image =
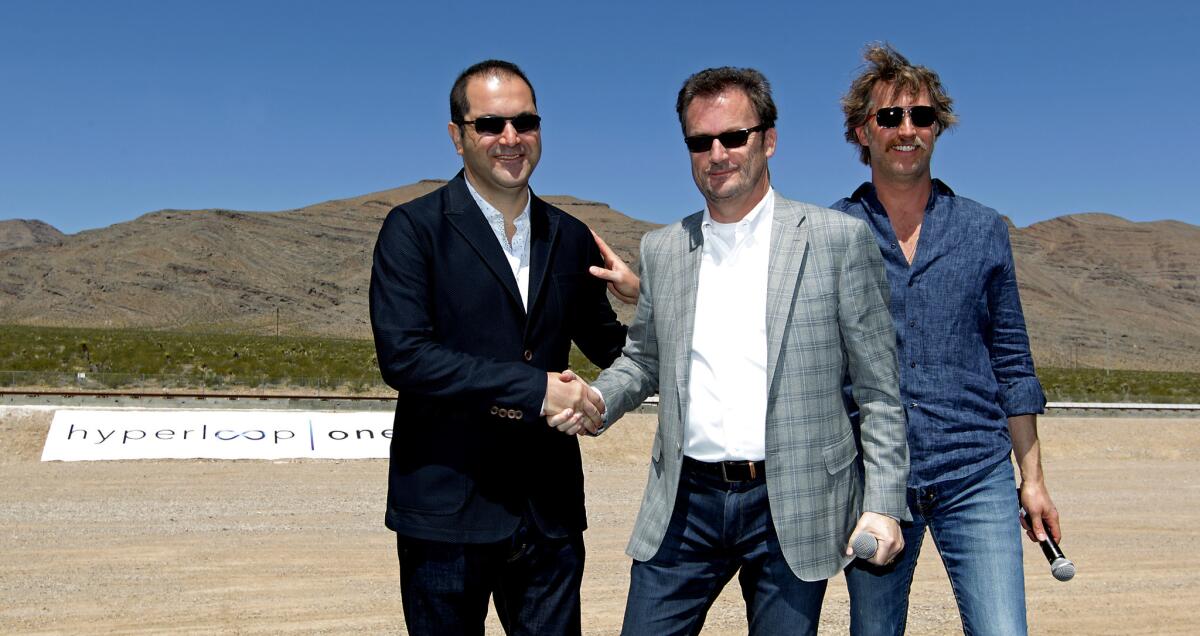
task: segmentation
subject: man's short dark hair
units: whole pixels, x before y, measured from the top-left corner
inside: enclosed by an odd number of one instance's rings
[[[868,147],[860,144],[855,129],[866,124],[878,106],[871,101],[873,89],[879,82],[894,83],[895,93],[917,95],[923,91],[927,92],[937,115],[936,137],[959,121],[953,110],[953,101],[946,92],[937,73],[924,66],[913,65],[891,45],[886,43],[869,44],[864,53],[866,67],[853,82],[849,90],[842,99],[846,140],[859,150],[860,162],[870,165],[870,152]]]
[[[755,69],[748,68],[720,67],[706,69],[692,75],[685,81],[678,94],[676,108],[680,123],[685,135],[688,134],[685,121],[687,109],[695,98],[714,96],[731,87],[737,87],[744,91],[753,106],[760,124],[773,129],[777,116],[777,110],[772,98],[770,84],[763,74]]]
[[[452,122],[461,125],[470,109],[466,94],[466,88],[469,80],[481,76],[496,76],[508,78],[517,77],[529,87],[535,108],[536,106],[536,95],[532,85],[524,73],[517,65],[507,61],[490,59],[475,64],[462,71],[455,81],[450,93],[450,113]]]

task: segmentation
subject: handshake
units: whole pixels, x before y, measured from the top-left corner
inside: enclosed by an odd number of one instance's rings
[[[604,403],[600,395],[583,380],[569,370],[560,372],[547,372],[547,387],[544,410],[548,425],[568,435],[595,435],[603,424]]]

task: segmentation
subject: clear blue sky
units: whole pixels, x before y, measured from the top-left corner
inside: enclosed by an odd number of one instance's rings
[[[1200,33],[1200,8],[1189,2],[838,2],[487,2],[0,0],[0,218],[39,218],[69,233],[123,221],[160,208],[282,210],[455,174],[461,164],[446,135],[448,89],[459,70],[488,56],[512,60],[525,68],[537,90],[543,122],[543,159],[532,181],[535,191],[602,201],[634,217],[665,223],[701,208],[672,104],[684,77],[707,66],[756,66],[773,82],[779,113],[779,150],[770,165],[776,189],[790,197],[828,205],[869,176],[843,138],[838,100],[861,63],[861,47],[870,40],[888,40],[912,60],[938,70],[955,101],[962,124],[938,143],[933,171],[959,192],[999,209],[1021,226],[1063,214],[1100,210],[1135,220],[1176,219],[1200,225],[1194,193],[1200,132],[1195,46]]]

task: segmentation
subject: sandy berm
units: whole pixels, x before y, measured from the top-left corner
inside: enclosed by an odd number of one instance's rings
[[[382,524],[387,462],[381,460],[40,462],[51,412],[0,408],[0,634],[404,634],[393,536]],[[1055,582],[1037,545],[1025,541],[1025,566],[1031,634],[1197,634],[1200,624],[1200,418],[1053,418],[1041,420],[1045,465],[1052,492],[1065,520],[1064,552],[1077,564],[1078,576],[1068,583]],[[645,482],[647,455],[654,427],[653,415],[631,415],[604,437],[583,440],[589,520],[583,614],[584,634],[618,634],[631,562],[623,553]],[[909,634],[961,634],[952,592],[932,545],[926,540],[912,595]],[[711,610],[704,634],[745,634],[744,608],[735,579]],[[840,577],[829,583],[821,633],[847,632],[847,595]],[[502,634],[494,615],[489,617],[488,634]]]

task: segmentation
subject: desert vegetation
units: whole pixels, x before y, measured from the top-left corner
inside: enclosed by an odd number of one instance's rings
[[[322,337],[278,336],[136,329],[94,329],[18,326],[0,326],[0,386],[12,387],[151,388],[258,389],[262,388],[299,389],[335,392],[389,392],[379,377],[373,344],[370,340]],[[1200,373],[1191,372],[1049,367],[1038,366],[1038,372],[1050,401],[1200,403]],[[571,367],[586,379],[593,379],[600,370],[576,350],[572,350]]]

